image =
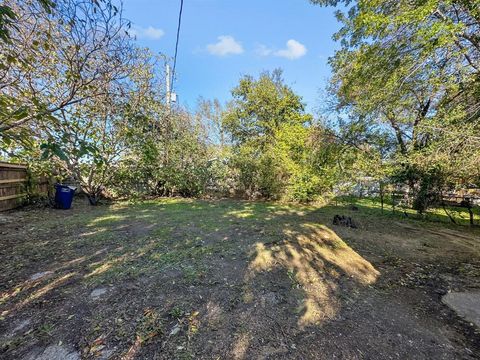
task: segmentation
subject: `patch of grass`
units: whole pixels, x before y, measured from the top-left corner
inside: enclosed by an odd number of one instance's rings
[[[191,360],[195,359],[194,353],[193,355],[190,351],[180,348],[177,354],[179,360]]]
[[[53,332],[55,328],[53,324],[49,323],[44,323],[38,328],[37,329],[37,335],[38,333],[39,337],[46,338],[52,337]]]
[[[29,339],[31,338],[31,334],[30,333],[28,337],[27,337],[20,335],[15,336],[12,338],[7,339],[9,340],[3,341],[1,342],[0,351],[4,352],[13,350],[20,346],[24,343]]]
[[[253,302],[255,298],[252,290],[249,286],[244,285],[242,288],[241,299],[244,304],[249,304]]]
[[[392,213],[386,207],[383,215],[377,201],[365,199],[357,201],[358,212],[346,204],[319,206],[225,200],[213,201],[166,199],[123,203],[79,209],[74,206],[71,212],[53,212],[44,219],[38,216],[26,222],[24,233],[12,231],[7,245],[0,252],[17,254],[0,264],[0,273],[9,296],[1,306],[8,310],[63,274],[75,274],[66,282],[40,295],[37,304],[45,304],[34,309],[29,302],[14,316],[23,316],[25,310],[36,317],[34,324],[49,321],[42,330],[36,329],[32,337],[59,336],[66,330],[61,321],[49,319],[47,315],[67,298],[66,306],[84,306],[95,306],[95,315],[84,318],[78,325],[92,334],[81,334],[94,340],[106,335],[106,344],[118,346],[118,353],[132,353],[154,338],[162,345],[167,337],[165,353],[173,359],[194,354],[208,341],[210,320],[219,334],[232,324],[231,317],[240,325],[245,320],[234,317],[245,310],[249,312],[263,300],[267,310],[287,321],[316,321],[316,316],[327,313],[330,300],[349,300],[355,293],[355,287],[374,280],[374,267],[397,271],[397,267],[417,261],[420,247],[433,257],[448,256],[439,252],[452,244],[449,239],[442,241],[441,227],[449,227],[448,222],[428,224],[426,219],[415,220],[413,212],[408,218],[399,212]],[[335,213],[350,216],[361,225],[357,229],[331,226]],[[110,284],[105,297],[94,301],[87,296],[95,284]],[[30,289],[28,279],[34,273],[52,270],[53,274]],[[457,269],[460,275],[477,276],[478,266],[466,265]],[[247,323],[234,330],[239,334],[248,334],[253,328]],[[460,233],[458,242],[465,241],[458,248],[465,252],[470,239]],[[181,333],[169,337],[173,323],[181,328]],[[467,236],[473,230],[461,227]],[[158,309],[159,303],[166,304],[166,309]],[[259,336],[267,336],[260,329]]]
[[[198,283],[205,275],[206,273],[205,267],[203,265],[199,264],[200,265],[190,265],[184,266],[182,267],[183,277],[186,282],[192,284]]]
[[[428,222],[439,222],[451,225],[454,225],[446,214],[443,208],[430,208],[421,215],[417,213],[417,211],[413,209],[395,206],[395,211],[393,211],[392,203],[387,200],[384,204],[384,208],[382,213],[380,198],[364,198],[360,199],[356,198],[349,198],[345,199],[341,199],[339,207],[346,208],[348,211],[350,203],[360,208],[360,212],[351,211],[353,214],[363,212],[371,216],[381,216],[393,218],[401,218],[413,220],[418,220]],[[469,225],[469,214],[466,208],[447,206],[446,209],[456,221],[458,225]],[[480,207],[476,206],[472,209],[474,215],[474,219],[478,225],[480,222]]]
[[[178,320],[184,316],[185,312],[180,306],[176,305],[170,310],[169,315],[174,318]]]
[[[118,214],[107,214],[107,215],[99,217],[90,222],[90,226],[94,227],[99,226],[108,226],[117,223],[126,219],[127,219],[127,215],[125,213],[124,215]]]
[[[290,269],[287,271],[287,275],[291,282],[291,287],[295,289],[296,289],[300,288],[301,284],[298,281],[296,277],[296,273],[294,270]]]
[[[480,263],[476,263],[478,264],[460,264],[457,269],[458,273],[462,275],[470,276],[476,278],[480,278]]]

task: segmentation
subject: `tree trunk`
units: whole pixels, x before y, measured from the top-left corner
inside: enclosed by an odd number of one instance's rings
[[[384,186],[382,182],[380,182],[380,188],[379,186],[380,193],[381,207],[382,215],[384,211]]]
[[[97,196],[88,194],[87,196],[89,201],[90,205],[95,206],[98,204],[98,200]]]
[[[472,210],[472,207],[469,207],[468,210],[469,211],[470,225],[473,226],[474,224],[474,214]]]

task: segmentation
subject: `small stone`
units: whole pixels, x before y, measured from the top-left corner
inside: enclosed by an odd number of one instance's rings
[[[12,331],[7,334],[6,337],[9,338],[10,338],[16,335],[20,332],[24,330],[31,324],[31,320],[30,319],[26,319],[16,323],[16,324]]]
[[[35,281],[47,276],[54,273],[51,271],[44,271],[46,272],[41,272],[33,274],[30,278],[31,281]]]
[[[90,293],[90,297],[94,300],[96,300],[98,299],[107,292],[107,289],[105,288],[99,288],[95,289]]]
[[[180,332],[180,328],[178,324],[177,324],[171,329],[173,330],[171,330],[169,335],[172,336],[176,335]]]
[[[45,348],[43,352],[39,354],[32,354],[26,359],[31,360],[80,360],[80,356],[77,352],[70,349],[64,346],[55,345],[51,345]]]
[[[115,351],[114,349],[106,349],[106,348],[102,350],[98,356],[98,360],[105,360],[110,359]]]

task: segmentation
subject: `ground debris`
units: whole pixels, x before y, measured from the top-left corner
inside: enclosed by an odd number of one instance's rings
[[[348,227],[356,229],[358,227],[357,226],[350,216],[348,217],[344,215],[335,215],[333,219],[333,225],[336,225]]]
[[[80,356],[78,352],[72,350],[63,345],[51,345],[45,348],[43,352],[39,353],[33,353],[26,359],[31,360],[80,360]]]
[[[434,230],[406,221],[408,228],[372,214],[362,206],[358,212],[348,208],[287,208],[275,204],[226,201],[209,202],[180,200],[130,205],[121,203],[111,207],[75,208],[63,218],[31,215],[25,221],[25,232],[14,231],[15,223],[4,225],[8,234],[0,247],[3,287],[1,310],[9,311],[0,325],[0,359],[140,359],[295,358],[300,359],[337,358],[420,358],[444,359],[473,358],[480,350],[477,329],[459,318],[440,301],[443,293],[477,287],[480,264],[475,233],[465,232],[464,237],[453,235],[445,236],[442,228]],[[354,216],[358,230],[332,225],[334,214]],[[47,270],[54,271],[32,282],[31,275]],[[68,282],[62,282],[63,274],[77,274]],[[247,210],[256,216],[236,220]],[[45,348],[54,343],[58,349]],[[138,227],[148,232],[132,231]]]

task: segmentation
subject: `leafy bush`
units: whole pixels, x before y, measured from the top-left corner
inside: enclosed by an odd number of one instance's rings
[[[310,173],[302,173],[293,177],[291,183],[288,188],[287,192],[289,200],[301,202],[311,202],[316,200],[320,196],[321,192],[321,179],[314,174]]]

